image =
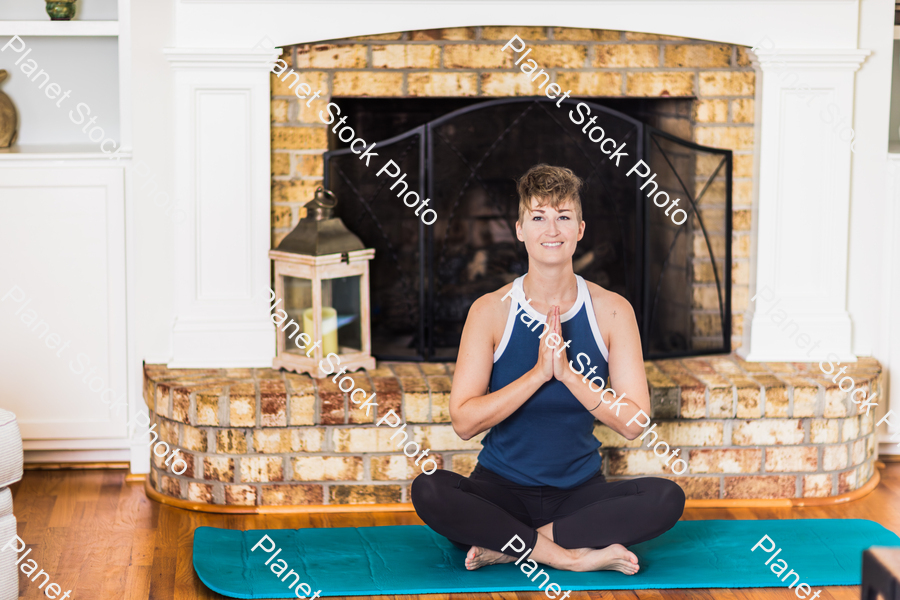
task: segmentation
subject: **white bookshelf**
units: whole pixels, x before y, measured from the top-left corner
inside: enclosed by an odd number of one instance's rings
[[[43,317],[58,333],[72,338],[72,346],[58,358],[47,358],[28,331],[11,320],[0,324],[0,340],[20,335],[18,342],[9,344],[1,404],[20,415],[27,461],[51,454],[58,460],[85,460],[90,456],[128,458],[131,454],[125,422],[72,375],[70,364],[78,352],[85,353],[108,389],[134,396],[134,375],[129,362],[126,261],[131,260],[126,233],[130,229],[131,87],[130,0],[78,0],[75,17],[69,21],[50,21],[42,0],[0,0],[0,48],[16,35],[26,44],[22,52],[0,52],[0,68],[9,71],[9,78],[0,85],[20,114],[17,145],[0,151],[0,228],[4,255],[17,255],[18,259],[0,264],[1,279],[14,281],[35,298],[32,306],[43,303]],[[100,148],[106,138],[128,151],[118,152],[122,160],[112,160]],[[47,380],[37,391],[26,391],[28,377]],[[104,136],[93,141],[88,133],[102,126]],[[60,86],[60,93],[46,95],[52,83]],[[49,238],[54,241],[45,246],[33,242]]]
[[[50,22],[44,2],[39,0],[0,0],[0,20],[13,21],[41,21]],[[118,0],[77,0],[75,7],[75,14],[71,23],[90,21],[117,21],[122,13],[119,9]],[[54,23],[65,23],[60,20]]]
[[[13,20],[11,21],[0,21],[0,36],[10,36],[17,35],[21,37],[30,36],[41,36],[45,37],[58,36],[73,36],[77,37],[90,36],[114,37],[119,35],[119,21],[37,21]]]
[[[52,21],[46,13],[43,2],[23,2],[19,0],[0,0],[0,48],[16,35],[24,41],[27,49],[15,54],[10,47],[0,55],[0,68],[9,71],[9,77],[0,87],[13,101],[19,116],[17,145],[0,153],[0,166],[44,159],[55,164],[67,160],[79,160],[105,156],[99,149],[104,139],[112,139],[116,147],[130,147],[130,102],[129,75],[124,70],[130,62],[128,0],[96,0],[76,2],[76,16],[70,21]],[[94,127],[102,127],[104,136],[95,142],[87,136]],[[54,98],[46,96],[46,88],[56,83],[63,91]],[[31,74],[21,70],[31,59],[38,66]],[[83,128],[93,116],[98,118],[85,132]],[[39,74],[40,69],[49,74],[49,81]],[[68,90],[70,94],[66,99],[60,96]],[[25,57],[19,66],[14,63]]]
[[[10,55],[12,47],[0,56],[0,67],[9,71],[9,77],[0,87],[11,99],[17,110],[19,119],[17,144],[24,146],[81,145],[94,145],[94,152],[100,152],[100,143],[105,139],[110,138],[118,145],[122,138],[122,109],[123,95],[120,88],[120,41],[118,36],[21,36],[23,51]],[[103,134],[102,138],[93,141],[89,136],[95,127],[102,128],[95,135]],[[21,70],[30,61],[37,65],[32,73]],[[46,95],[51,85],[58,86],[56,97]],[[12,37],[0,35],[0,48]],[[84,129],[94,117],[94,123]],[[0,155],[1,162],[7,155]]]
[[[87,144],[58,144],[36,145],[23,145],[17,144],[10,148],[0,149],[0,161],[11,164],[28,163],[36,161],[61,161],[95,159],[105,159],[109,167],[115,165],[116,160],[109,160],[109,155],[99,151],[97,145]],[[131,157],[131,151],[118,153],[125,158]]]

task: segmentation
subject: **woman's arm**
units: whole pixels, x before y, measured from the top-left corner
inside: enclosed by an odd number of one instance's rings
[[[642,354],[640,335],[632,307],[625,299],[616,294],[608,293],[605,302],[594,302],[595,306],[608,313],[603,320],[609,327],[609,384],[613,391],[605,393],[593,392],[580,375],[570,369],[567,362],[564,369],[559,370],[559,365],[554,363],[555,372],[561,373],[558,377],[583,405],[599,420],[629,440],[635,439],[643,430],[643,426],[631,419],[641,410],[649,417],[650,413],[649,394]]]
[[[501,290],[478,299],[471,307],[462,334],[456,366],[453,377],[449,408],[453,428],[462,439],[467,440],[497,424],[512,414],[546,382],[552,378],[552,365],[546,353],[542,351],[535,366],[521,377],[499,390],[487,394],[493,365],[493,332],[498,322],[505,323],[511,305],[498,301]]]

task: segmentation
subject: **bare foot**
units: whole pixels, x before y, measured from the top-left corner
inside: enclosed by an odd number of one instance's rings
[[[638,572],[639,568],[637,556],[619,544],[614,544],[602,549],[579,549],[570,551],[577,554],[575,562],[570,570],[582,572],[604,570],[613,570],[621,572],[627,575],[632,575]]]
[[[467,554],[465,564],[467,570],[475,570],[481,567],[494,564],[513,562],[515,557],[508,556],[502,553],[485,548],[472,546]]]

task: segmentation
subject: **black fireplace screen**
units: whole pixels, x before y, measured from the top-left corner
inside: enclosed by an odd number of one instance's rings
[[[527,271],[527,253],[515,236],[518,202],[515,180],[530,167],[539,162],[568,167],[585,180],[582,201],[586,230],[573,258],[575,273],[629,299],[637,314],[645,359],[730,352],[731,310],[731,151],[699,146],[597,103],[583,101],[604,131],[627,153],[618,166],[568,116],[579,101],[567,100],[559,107],[549,99],[524,98],[493,100],[459,109],[377,144],[378,156],[369,167],[347,148],[325,153],[325,185],[340,198],[337,213],[350,230],[376,252],[371,267],[373,355],[386,360],[455,360],[468,309],[477,298],[500,287]],[[654,185],[640,189],[647,179],[625,173],[641,159],[656,173],[655,183],[672,198],[679,198],[689,218],[679,226],[645,195]],[[376,172],[391,159],[407,174],[405,182],[439,214],[436,223],[427,227],[397,195],[404,185]],[[717,298],[718,310],[704,310],[696,304],[697,290]]]

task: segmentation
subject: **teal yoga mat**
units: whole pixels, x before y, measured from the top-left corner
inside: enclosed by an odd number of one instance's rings
[[[385,526],[381,527],[243,531],[201,527],[194,532],[193,565],[203,584],[223,595],[238,598],[298,598],[288,586],[296,580],[293,575],[284,583],[269,569],[283,559],[287,566],[282,578],[292,569],[300,574],[299,582],[321,591],[320,597],[389,594],[414,594],[464,592],[537,591],[544,577],[533,583],[515,564],[496,565],[470,572],[464,568],[465,553],[426,526]],[[543,567],[563,590],[603,590],[626,589],[784,587],[794,581],[794,575],[783,584],[769,568],[782,558],[797,574],[814,590],[825,585],[860,585],[862,552],[871,546],[900,546],[900,538],[880,525],[868,520],[806,520],[682,521],[659,538],[630,547],[640,560],[641,571],[632,577],[616,572],[575,573]],[[766,534],[777,547],[771,554],[752,548]],[[251,553],[251,548],[266,534],[276,543],[272,553],[263,552],[268,543]],[[783,548],[769,566],[764,564],[779,548]],[[265,563],[280,547],[282,551],[266,567]]]

